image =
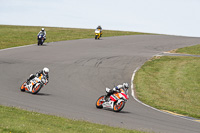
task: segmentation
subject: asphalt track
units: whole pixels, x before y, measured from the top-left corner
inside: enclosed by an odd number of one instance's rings
[[[135,101],[131,96],[131,92],[129,91],[130,100],[127,103],[122,111],[118,113],[108,110],[96,109],[95,104],[97,98],[105,93],[105,88],[108,87],[112,88],[115,85],[127,82],[130,84],[133,71],[139,66],[143,64],[154,55],[177,48],[199,44],[200,44],[200,38],[185,37],[158,35],[136,35],[132,36],[107,37],[100,40],[86,39],[49,43],[44,46],[31,45],[26,47],[17,48],[4,50],[0,50],[0,105],[14,106],[43,113],[52,114],[73,119],[86,120],[91,122],[130,129],[135,129],[165,133],[200,133],[200,123],[166,114],[147,107]],[[19,90],[20,85],[26,80],[31,73],[35,73],[46,66],[50,68],[50,81],[48,85],[43,88],[36,96],[29,93],[24,93]]]

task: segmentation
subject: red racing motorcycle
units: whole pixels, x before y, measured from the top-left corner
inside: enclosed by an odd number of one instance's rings
[[[129,92],[122,89],[120,89],[120,92],[116,92],[113,94],[108,98],[106,98],[106,95],[103,95],[98,98],[96,102],[96,107],[100,109],[104,108],[108,108],[113,110],[114,112],[118,112],[122,110],[124,108],[125,104],[129,98],[128,93]],[[106,92],[109,92],[110,89],[108,88],[106,88]]]

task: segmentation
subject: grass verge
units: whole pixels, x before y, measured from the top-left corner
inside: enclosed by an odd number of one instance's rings
[[[181,48],[177,50],[176,49],[176,53],[182,53],[189,54],[200,55],[200,44],[197,45],[188,47]]]
[[[198,44],[198,45],[186,47],[175,50],[176,53],[182,53],[189,54],[200,55],[200,44]]]
[[[27,45],[32,44],[36,44],[37,42],[37,35],[38,33],[41,29],[41,27],[33,26],[18,26],[4,25],[0,25],[0,49],[8,48],[13,47]],[[83,39],[88,38],[94,38],[94,29],[86,29],[66,28],[62,28],[48,27],[44,27],[47,33],[47,38],[46,42],[51,42],[67,40]],[[119,31],[103,30],[103,36],[101,37],[119,36],[126,35],[133,35],[148,34],[146,33],[131,32]]]
[[[49,115],[33,112],[31,112],[19,109],[13,107],[9,107],[1,106],[0,104],[0,132],[3,133],[51,133],[61,133],[65,132],[70,133],[100,133],[104,132],[109,133],[145,133],[141,131],[129,130],[120,128],[116,128],[98,124],[95,124],[83,121],[70,120],[68,119],[55,116]]]
[[[200,96],[199,98],[200,92],[200,79],[199,75],[200,71],[199,67],[200,65],[200,58],[194,57],[182,57],[165,56],[158,58],[154,58],[150,61],[146,62],[136,74],[134,82],[136,86],[136,90],[138,99],[149,105],[159,109],[166,110],[185,115],[197,118],[200,118]]]

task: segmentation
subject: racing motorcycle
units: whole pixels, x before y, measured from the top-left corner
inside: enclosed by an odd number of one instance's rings
[[[44,36],[41,32],[38,36],[38,45],[43,45],[44,41]]]
[[[26,91],[24,92],[29,92],[33,94],[37,94],[41,89],[42,87],[48,83],[48,79],[42,74],[38,77],[35,77],[31,80],[30,80],[28,84],[26,81],[21,85],[20,89],[22,92]],[[31,89],[32,87],[32,91]]]
[[[101,35],[101,33],[100,29],[96,29],[95,32],[95,39],[100,39]]]
[[[107,98],[106,95],[103,95],[98,98],[96,102],[96,107],[100,109],[105,108],[111,109],[115,112],[119,112],[120,111],[124,108],[125,104],[129,98],[128,93],[129,92],[122,89],[120,89],[120,92],[116,92],[111,95],[111,96]],[[106,88],[106,91],[107,93],[111,90],[108,88]]]

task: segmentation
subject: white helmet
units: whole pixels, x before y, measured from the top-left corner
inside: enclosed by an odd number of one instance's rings
[[[43,69],[43,73],[44,75],[48,75],[49,71],[50,70],[46,67],[44,68]]]
[[[126,89],[130,88],[129,87],[128,83],[123,83],[123,87]]]
[[[46,29],[43,28],[40,30],[44,31]]]

